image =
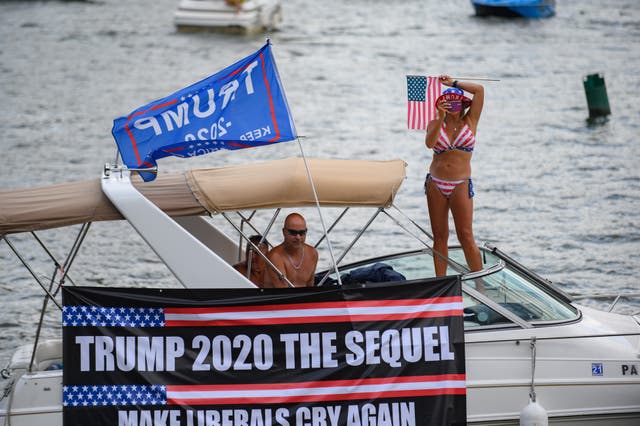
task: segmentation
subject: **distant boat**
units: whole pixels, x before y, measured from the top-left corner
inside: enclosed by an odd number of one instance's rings
[[[174,22],[178,30],[207,30],[251,34],[274,29],[282,20],[282,8],[279,0],[180,0],[174,15]]]
[[[555,15],[555,0],[472,0],[475,10],[476,16],[494,16],[511,17],[534,18],[546,18]]]

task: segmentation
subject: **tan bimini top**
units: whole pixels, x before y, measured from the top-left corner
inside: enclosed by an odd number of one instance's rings
[[[316,205],[303,160],[300,157],[253,164],[206,169],[195,169],[179,174],[160,175],[152,182],[144,183],[137,176],[132,179],[134,186],[145,196],[170,216],[204,215],[210,212],[263,209],[281,207],[299,207]],[[123,219],[121,214],[102,192],[100,179],[91,180],[0,192],[0,235],[53,228],[88,222]],[[322,206],[356,206],[385,207],[391,204],[406,174],[406,164],[401,160],[377,161],[318,159],[306,159]]]

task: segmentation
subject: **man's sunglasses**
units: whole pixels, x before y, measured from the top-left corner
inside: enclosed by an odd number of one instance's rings
[[[292,236],[294,236],[298,235],[302,236],[306,235],[307,231],[307,229],[299,230],[290,229],[286,229],[287,233]]]

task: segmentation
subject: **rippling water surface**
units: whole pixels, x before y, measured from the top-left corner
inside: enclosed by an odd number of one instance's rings
[[[544,20],[476,19],[469,0],[437,1],[326,0],[316,1],[291,0],[284,2],[284,22],[280,29],[269,34],[299,134],[307,156],[373,159],[403,158],[408,164],[407,179],[396,200],[397,205],[426,226],[426,208],[421,184],[431,155],[424,148],[422,132],[405,130],[406,74],[449,74],[457,76],[488,76],[501,81],[486,83],[486,104],[478,130],[478,145],[474,154],[475,228],[477,241],[493,243],[572,294],[639,292],[640,234],[639,108],[636,94],[640,91],[640,5],[636,0],[558,1],[556,17]],[[140,0],[133,2],[109,0],[91,2],[23,1],[0,2],[0,190],[99,177],[102,164],[115,158],[115,145],[110,134],[112,119],[209,75],[262,46],[266,35],[236,36],[207,33],[176,33],[172,21],[176,0]],[[76,282],[88,285],[176,285],[170,274],[125,225],[96,223],[70,274]],[[4,243],[0,242],[0,295],[4,303],[0,315],[0,358],[5,358],[16,345],[32,338],[42,302],[41,291]],[[295,142],[240,152],[222,152],[189,161],[162,159],[161,172],[296,156],[301,153]],[[599,72],[605,76],[612,115],[604,124],[588,125],[583,76]],[[363,251],[370,256],[383,246],[389,249],[407,249],[385,225]],[[39,235],[57,248],[54,254],[62,259],[75,235],[48,230]],[[38,263],[40,253],[17,236],[12,239],[45,278],[52,267]],[[51,308],[46,323],[57,329],[60,316]],[[640,308],[640,300],[631,298],[623,308],[636,313]],[[336,248],[344,247],[346,239],[336,236]],[[603,306],[601,299],[590,298],[585,303]]]

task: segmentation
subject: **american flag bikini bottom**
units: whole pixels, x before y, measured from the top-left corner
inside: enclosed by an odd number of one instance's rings
[[[425,179],[424,188],[426,192],[427,183],[430,178],[436,186],[445,197],[449,198],[454,189],[461,183],[468,181],[468,186],[469,198],[473,198],[474,194],[472,179],[470,178],[461,180],[451,181],[443,180],[434,177],[428,172]]]

